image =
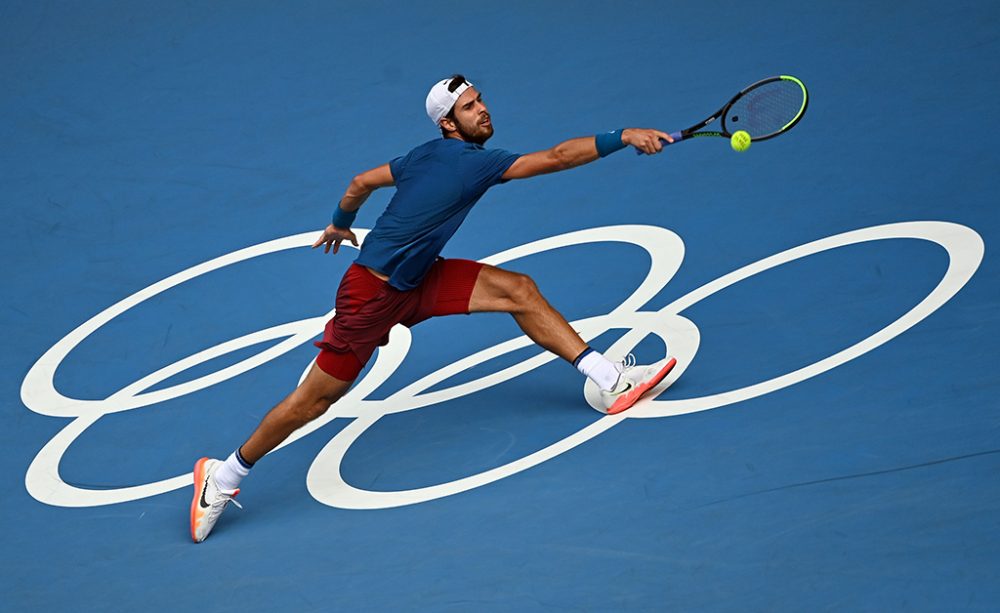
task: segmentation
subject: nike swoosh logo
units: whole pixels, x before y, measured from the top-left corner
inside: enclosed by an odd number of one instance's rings
[[[209,508],[210,506],[205,497],[205,494],[207,490],[208,480],[209,477],[206,475],[204,481],[201,495],[199,505],[200,503],[201,508]]]

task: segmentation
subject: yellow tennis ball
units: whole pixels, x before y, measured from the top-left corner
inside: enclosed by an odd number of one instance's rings
[[[750,148],[751,144],[751,136],[745,131],[740,130],[734,133],[731,138],[731,145],[733,149],[738,152],[743,152]]]

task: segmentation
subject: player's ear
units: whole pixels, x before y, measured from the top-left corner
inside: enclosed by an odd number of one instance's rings
[[[454,120],[448,117],[444,117],[439,121],[439,125],[443,132],[449,133],[457,131],[457,126]]]

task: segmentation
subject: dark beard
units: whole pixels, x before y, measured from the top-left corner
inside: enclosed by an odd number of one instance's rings
[[[477,144],[482,145],[492,136],[493,132],[492,124],[488,129],[483,129],[477,124],[477,128],[481,129],[477,132],[473,133],[466,129],[461,123],[456,121],[455,123],[457,131],[463,140]]]

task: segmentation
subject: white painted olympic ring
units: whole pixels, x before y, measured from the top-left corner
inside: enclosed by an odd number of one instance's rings
[[[277,448],[287,446],[338,417],[354,419],[319,452],[307,474],[308,491],[321,503],[343,508],[368,509],[395,507],[432,500],[478,487],[537,465],[588,440],[628,418],[665,417],[716,408],[769,393],[811,378],[856,358],[899,335],[938,309],[968,282],[980,264],[985,249],[981,237],[968,227],[944,222],[912,222],[873,227],[833,236],[791,249],[742,268],[705,285],[657,311],[638,310],[670,281],[683,260],[683,241],[671,231],[651,226],[616,226],[579,231],[536,241],[482,260],[488,264],[499,264],[555,248],[594,242],[622,242],[640,245],[651,257],[650,269],[640,286],[610,314],[572,322],[588,341],[615,327],[629,331],[605,353],[623,355],[649,334],[660,336],[680,363],[650,396],[626,413],[602,418],[557,443],[502,466],[444,484],[404,491],[380,492],[355,488],[344,481],[340,468],[348,449],[365,431],[387,414],[420,408],[473,393],[508,380],[556,358],[546,352],[476,380],[430,392],[426,391],[473,366],[532,344],[522,336],[478,352],[426,376],[381,401],[366,398],[400,366],[410,347],[411,335],[404,326],[393,328],[388,345],[380,349],[372,369],[327,414],[300,430]],[[921,239],[941,245],[949,255],[949,267],[939,283],[918,305],[881,330],[845,350],[790,373],[736,390],[683,400],[651,400],[679,378],[698,350],[699,334],[696,325],[677,314],[706,297],[761,272],[816,253],[861,242],[898,238]],[[59,476],[59,461],[73,441],[105,414],[152,405],[211,386],[259,366],[314,338],[333,313],[269,328],[208,348],[140,379],[104,400],[70,399],[55,390],[53,382],[56,369],[70,352],[89,335],[125,311],[159,293],[195,277],[250,258],[311,244],[315,233],[308,232],[255,245],[187,269],[150,286],[101,312],[59,341],[34,364],[22,383],[21,398],[28,408],[41,414],[76,418],[41,449],[25,474],[26,489],[40,502],[58,506],[95,506],[141,499],[191,484],[191,473],[139,486],[93,491],[68,485]],[[279,338],[284,340],[238,363],[196,379],[151,392],[145,390],[185,370],[244,347]],[[589,404],[598,407],[597,388],[588,381],[583,390]]]

